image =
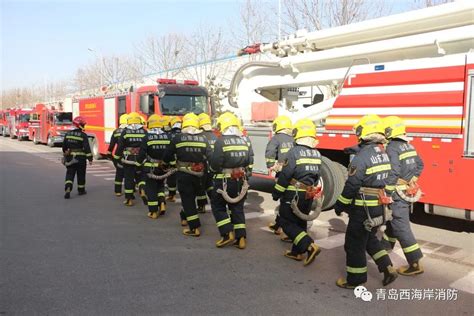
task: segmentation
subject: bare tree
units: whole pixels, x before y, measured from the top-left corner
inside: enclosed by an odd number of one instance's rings
[[[414,7],[417,8],[424,8],[438,5],[447,3],[454,2],[454,0],[414,0]]]

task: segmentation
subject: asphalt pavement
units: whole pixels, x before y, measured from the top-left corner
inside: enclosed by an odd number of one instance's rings
[[[78,196],[75,188],[70,200],[63,199],[65,169],[59,162],[61,150],[0,137],[0,315],[26,314],[73,315],[159,314],[172,315],[343,315],[347,314],[408,315],[474,315],[474,241],[471,233],[437,228],[414,224],[413,228],[425,255],[423,262],[426,272],[418,277],[401,277],[384,289],[376,267],[369,258],[367,291],[372,293],[371,302],[355,297],[353,291],[337,288],[334,281],[345,272],[344,233],[348,217],[336,217],[333,211],[323,213],[308,231],[323,250],[310,267],[286,258],[282,254],[290,247],[266,229],[267,222],[271,222],[276,204],[268,193],[255,190],[265,186],[255,180],[246,204],[248,247],[244,251],[231,247],[219,249],[214,246],[219,237],[213,216],[209,211],[200,215],[203,226],[201,238],[182,236],[179,218],[180,202],[169,203],[167,215],[156,220],[147,219],[147,208],[138,200],[134,207],[123,207],[121,199],[113,195],[113,165],[107,161],[96,161],[88,170],[85,196]],[[404,264],[403,254],[398,245],[390,255],[396,266]]]

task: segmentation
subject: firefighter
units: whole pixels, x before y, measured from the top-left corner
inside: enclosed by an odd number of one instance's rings
[[[169,149],[166,153],[164,158],[164,162],[169,164],[176,160],[177,172],[177,185],[181,199],[183,208],[180,213],[181,219],[181,223],[184,227],[187,224],[189,228],[183,230],[183,234],[188,236],[199,237],[200,233],[199,227],[201,227],[196,205],[196,197],[201,191],[201,177],[203,177],[206,166],[206,162],[211,153],[211,149],[207,139],[199,128],[199,119],[197,115],[193,113],[188,113],[183,117],[181,133],[175,135],[171,141]]]
[[[214,188],[211,203],[212,210],[221,238],[216,242],[216,246],[220,248],[225,246],[233,242],[236,247],[240,249],[246,249],[246,234],[245,215],[243,210],[248,188],[247,176],[248,170],[253,163],[253,154],[252,149],[241,135],[238,118],[230,112],[226,112],[219,117],[217,122],[217,127],[221,135],[217,140],[214,147],[214,152],[211,161],[211,169],[214,174],[213,176]]]
[[[167,123],[167,118],[154,114],[148,118],[148,129],[146,134],[142,141],[138,158],[139,163],[143,165],[142,172],[143,178],[145,182],[145,190],[147,198],[148,213],[148,217],[152,219],[157,219],[159,215],[164,215],[166,211],[166,206],[164,188],[164,180],[172,171],[171,167],[175,166],[175,161],[171,161],[169,165],[165,165],[163,161],[164,155],[170,144],[169,134],[164,131],[164,128]]]
[[[289,117],[283,115],[278,117],[273,121],[272,130],[274,134],[269,143],[267,144],[265,154],[266,163],[267,167],[270,171],[275,173],[275,177],[277,180],[288,152],[293,146],[294,140],[292,134],[292,123]],[[282,230],[279,223],[279,216],[277,215],[274,223],[270,223],[268,226],[271,231],[276,235],[280,235]]]
[[[208,167],[205,174],[202,178],[202,191],[197,197],[198,213],[205,213],[205,206],[207,203],[207,196],[211,197],[212,192],[213,188],[212,177],[213,176]],[[212,152],[214,147],[217,137],[212,130],[211,119],[209,115],[205,113],[198,114],[200,128],[203,134],[207,139],[210,145]]]
[[[177,135],[181,133],[182,124],[182,120],[179,116],[174,116],[169,119],[168,132],[170,136],[170,140],[171,140]],[[168,194],[167,201],[171,202],[175,202],[176,198],[175,197],[177,189],[177,176],[178,175],[174,174],[167,178],[166,182],[168,190]]]
[[[313,239],[307,234],[307,226],[308,216],[315,198],[320,198],[321,194],[321,186],[319,185],[321,157],[319,151],[315,148],[317,144],[316,133],[316,128],[313,122],[308,119],[301,119],[295,125],[292,134],[295,140],[295,145],[288,151],[280,173],[272,193],[273,200],[280,200],[279,215],[280,213],[279,223],[282,227],[284,232],[293,242],[292,249],[287,251],[284,256],[298,261],[302,261],[305,253],[308,254],[304,260],[304,265],[306,266],[313,262],[315,258],[320,252],[320,248],[315,244]]]
[[[73,125],[77,128],[66,133],[62,147],[63,155],[64,155],[63,162],[67,169],[65,180],[65,193],[64,198],[69,200],[73,185],[75,176],[77,173],[77,180],[78,194],[83,195],[87,193],[85,189],[86,177],[86,160],[89,160],[89,164],[92,164],[93,157],[91,152],[87,134],[83,132],[86,122],[80,115],[73,120]]]
[[[413,145],[410,144],[406,136],[405,125],[402,119],[396,116],[388,116],[383,121],[385,128],[385,135],[389,142],[386,149],[391,165],[391,171],[387,180],[386,191],[393,197],[393,203],[391,207],[393,219],[387,223],[382,242],[386,249],[392,250],[397,239],[399,241],[409,265],[401,267],[397,270],[399,274],[410,276],[420,274],[425,272],[419,262],[423,255],[411,229],[409,216],[410,212],[410,207],[415,200],[411,200],[408,191],[413,190],[412,196],[422,192],[418,189],[417,181],[424,168],[424,164],[418,155]]]
[[[125,198],[124,205],[129,206],[133,206],[135,184],[140,181],[140,176],[137,169],[140,165],[138,158],[137,160],[142,141],[145,136],[146,132],[143,127],[141,116],[135,112],[129,114],[127,121],[127,126],[123,131],[119,139],[119,144],[116,152],[116,156],[120,157],[124,170]]]
[[[124,176],[123,173],[123,167],[118,156],[114,154],[114,150],[117,145],[118,147],[118,141],[124,128],[127,126],[127,122],[128,114],[122,114],[119,119],[119,127],[113,131],[111,136],[107,154],[111,158],[114,165],[116,169],[114,185],[114,191],[116,196],[119,197],[122,195],[122,184]]]
[[[340,278],[335,282],[339,287],[351,289],[367,281],[367,272],[366,251],[373,259],[377,265],[380,272],[384,272],[383,285],[388,285],[396,279],[397,274],[388,255],[381,242],[377,239],[376,234],[379,225],[383,224],[389,213],[388,205],[391,201],[385,194],[384,187],[391,168],[390,161],[384,147],[385,140],[383,127],[381,119],[376,115],[365,115],[354,127],[355,133],[359,140],[359,149],[350,163],[348,170],[348,177],[343,190],[336,203],[335,208],[336,214],[340,216],[343,211],[349,213],[349,221],[346,232],[344,249],[346,253],[346,264],[347,278]]]

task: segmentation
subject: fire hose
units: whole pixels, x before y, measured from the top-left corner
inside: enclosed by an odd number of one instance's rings
[[[400,197],[402,199],[410,203],[414,203],[418,201],[421,197],[423,193],[417,183],[418,182],[408,182],[402,179],[399,179],[396,186],[396,191]]]
[[[178,170],[175,168],[171,168],[173,169],[169,169],[165,174],[161,175],[156,175],[152,173],[147,173],[147,176],[152,179],[157,180],[162,180],[170,176],[176,172]]]
[[[363,223],[364,227],[367,231],[371,232],[373,228],[383,225],[388,221],[393,220],[392,211],[388,206],[393,202],[391,198],[384,193],[386,192],[382,189],[361,187],[359,193],[363,201],[363,206],[367,216],[367,219]],[[383,206],[383,214],[379,216],[372,218],[369,211],[367,206],[365,197],[366,195],[377,196],[381,205]]]
[[[227,183],[225,180],[223,183],[223,188],[221,189],[217,189],[217,193],[221,194],[225,201],[232,204],[235,204],[241,201],[245,196],[250,186],[248,183],[247,179],[244,178],[242,188],[238,196],[234,198],[230,197],[227,192]]]

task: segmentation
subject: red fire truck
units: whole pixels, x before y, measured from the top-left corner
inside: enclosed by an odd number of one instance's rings
[[[16,138],[20,141],[28,139],[28,132],[29,134],[28,128],[29,124],[30,116],[32,109],[28,108],[21,108],[16,110],[14,116],[10,116],[11,126],[10,138]]]
[[[5,137],[12,135],[12,131],[14,128],[15,116],[16,110],[17,109],[9,108],[5,110],[4,111],[2,115],[3,116],[2,123],[3,121],[2,135]]]
[[[35,144],[44,143],[51,147],[62,144],[65,133],[69,130],[73,129],[72,120],[72,112],[61,112],[53,108],[49,109],[45,105],[40,103],[41,104],[36,104],[35,108],[31,113],[29,129],[29,139],[33,141]]]
[[[129,91],[121,92],[107,92],[103,95],[92,97],[80,97],[73,100],[73,111],[74,117],[79,115],[85,118],[87,122],[86,131],[90,138],[92,152],[96,158],[106,154],[111,134],[118,126],[119,117],[124,113],[137,112],[145,118],[152,114],[169,115],[181,116],[189,112],[202,113],[213,113],[207,91],[204,87],[200,86],[197,81],[191,80],[178,81],[173,79],[157,79],[157,85],[139,87],[135,91],[132,86]]]
[[[0,135],[5,136],[6,136],[5,134],[6,130],[7,122],[6,116],[8,112],[8,110],[0,110]]]

